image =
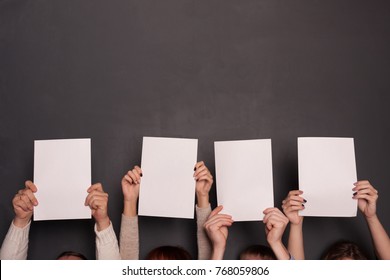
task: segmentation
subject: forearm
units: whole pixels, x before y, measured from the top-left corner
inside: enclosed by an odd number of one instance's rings
[[[27,260],[28,245],[29,239],[28,239],[30,227],[31,223],[29,222],[22,228],[16,226],[13,221],[4,240],[1,248],[0,259],[3,260]]]
[[[390,260],[390,240],[388,235],[385,229],[384,229],[377,216],[375,215],[374,217],[370,218],[366,218],[367,223],[370,231],[373,242],[374,247],[378,258],[384,260]]]
[[[132,217],[128,217],[123,214],[122,217],[120,233],[120,250],[121,258],[125,260],[139,260],[139,239],[138,220],[137,216]]]
[[[125,199],[124,204],[123,215],[127,216],[128,217],[136,217],[137,215],[137,201],[126,201]]]
[[[276,242],[269,242],[269,244],[275,255],[278,260],[290,260],[290,255],[288,251],[280,240]]]
[[[206,232],[204,228],[204,225],[207,219],[211,212],[211,208],[209,202],[206,207],[202,208],[197,205],[196,208],[197,230],[197,235],[198,255],[198,259],[201,260],[207,260],[211,258],[211,244]]]
[[[302,223],[298,224],[291,224],[290,222],[290,229],[288,243],[288,251],[293,255],[296,260],[304,260],[305,258],[304,251],[303,232],[302,227]]]
[[[225,247],[221,248],[213,248],[211,255],[211,260],[223,260],[225,249]]]
[[[102,230],[98,230],[98,226],[97,224],[95,225],[96,243],[96,259],[99,260],[120,260],[121,258],[117,238],[115,232],[114,232],[112,224],[110,222],[109,226]]]

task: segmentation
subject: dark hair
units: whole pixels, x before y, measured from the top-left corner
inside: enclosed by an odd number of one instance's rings
[[[65,251],[63,252],[56,258],[57,260],[61,258],[68,257],[75,257],[80,259],[81,260],[87,260],[87,259],[83,254],[72,251]]]
[[[162,246],[156,248],[149,252],[146,258],[148,260],[192,260],[192,258],[190,254],[184,249],[180,247],[174,246]]]
[[[276,257],[274,253],[270,247],[262,245],[253,245],[243,250],[245,251],[242,251],[239,257],[240,259],[244,259],[245,257],[249,257],[249,255],[253,255],[261,259],[266,260],[276,260]]]
[[[344,259],[361,260],[367,260],[366,256],[359,247],[355,243],[348,241],[338,241],[329,247],[323,257],[324,260],[340,260]]]

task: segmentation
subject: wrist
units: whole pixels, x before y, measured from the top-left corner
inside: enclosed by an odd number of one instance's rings
[[[23,218],[15,217],[13,221],[14,226],[21,228],[23,228],[30,222],[31,218],[31,216],[29,217]]]
[[[197,204],[199,208],[204,208],[208,207],[210,203],[209,202],[209,197],[208,193],[207,195],[201,195],[197,194]]]
[[[124,205],[123,214],[124,215],[128,217],[133,217],[137,216],[137,208],[136,203],[124,201]]]
[[[213,260],[222,260],[224,255],[225,250],[225,246],[221,247],[214,247],[212,251],[211,258]]]
[[[366,221],[369,223],[375,222],[379,220],[377,215],[375,214],[372,216],[365,216]]]
[[[97,231],[101,231],[109,227],[110,223],[110,219],[107,217],[105,218],[104,218],[98,221],[96,221]]]

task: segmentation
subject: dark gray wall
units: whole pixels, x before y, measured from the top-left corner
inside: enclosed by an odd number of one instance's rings
[[[107,1],[1,0],[0,5],[0,201],[1,202],[0,239],[4,238],[13,217],[11,201],[14,195],[33,174],[33,140],[41,139],[91,137],[92,141],[92,156],[93,182],[102,182],[110,196],[109,212],[118,235],[122,208],[121,177],[129,168],[140,162],[142,135],[199,138],[198,159],[205,161],[214,174],[213,140],[272,138],[275,198],[275,205],[280,206],[285,194],[298,185],[296,137],[301,136],[346,136],[355,138],[358,178],[371,180],[380,193],[378,212],[386,229],[390,228],[390,204],[386,202],[389,198],[390,118],[390,1],[239,0],[173,0],[157,1],[113,0]],[[64,250],[76,250],[94,259],[93,221],[50,221],[33,223],[30,234],[29,259],[51,259]],[[356,241],[374,258],[369,233],[360,213],[357,218],[305,218],[304,230],[307,258],[318,258],[329,244],[341,238]],[[154,246],[166,244],[181,245],[196,255],[195,221],[187,220],[140,217],[141,258]],[[254,243],[265,243],[264,227],[260,222],[236,223],[231,229],[226,257],[233,260],[243,248]],[[215,187],[212,189],[212,206],[216,205]]]

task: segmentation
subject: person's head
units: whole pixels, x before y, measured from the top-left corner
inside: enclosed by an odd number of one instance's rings
[[[87,260],[87,258],[85,256],[80,253],[75,252],[71,251],[66,251],[62,253],[55,259],[60,260]]]
[[[339,241],[330,246],[329,248],[324,255],[323,259],[326,260],[367,260],[367,257],[355,243],[347,241]]]
[[[239,257],[240,260],[276,260],[276,257],[274,253],[270,247],[261,245],[253,245],[242,251]]]
[[[192,258],[190,254],[184,249],[180,247],[172,246],[162,246],[156,248],[149,252],[149,253],[146,258],[148,260],[191,260]]]

